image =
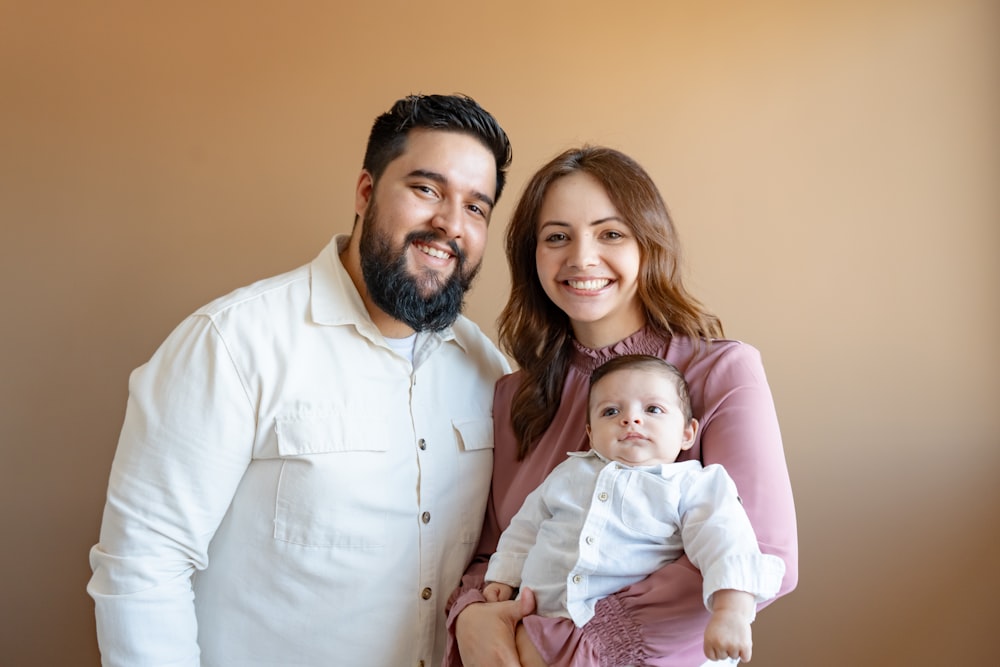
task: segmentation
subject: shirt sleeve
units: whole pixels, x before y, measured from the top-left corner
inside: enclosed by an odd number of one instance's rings
[[[684,550],[703,576],[703,594],[705,607],[712,610],[712,597],[718,590],[737,590],[752,594],[758,604],[774,597],[781,583],[785,567],[781,558],[760,552],[752,527],[739,499],[734,483],[721,466],[712,465],[692,472],[685,481],[680,516]]]
[[[218,331],[207,316],[189,316],[167,339],[148,363],[132,372],[125,418],[111,472],[99,543],[92,548],[90,558],[93,574],[87,589],[95,601],[98,639],[105,667],[148,665],[199,666],[198,632],[191,581],[194,571],[206,568],[208,545],[228,507],[251,456],[255,430],[254,411],[245,386]]]
[[[545,490],[548,485],[547,480],[528,495],[521,508],[515,515],[506,529],[502,532],[495,552],[490,558],[484,581],[495,581],[507,584],[515,588],[521,586],[523,567],[529,551],[536,542],[541,524],[552,516],[544,500]]]
[[[698,385],[703,397],[700,451],[703,464],[721,463],[734,480],[762,552],[780,557],[785,563],[785,573],[776,597],[789,593],[797,584],[797,534],[793,498],[775,409],[758,352],[750,345],[736,344],[701,361],[692,362],[684,373],[693,387]],[[703,632],[709,617],[702,595],[702,576],[685,555],[637,583],[597,603],[595,617],[582,628],[576,628],[570,620],[531,616],[523,623],[542,656],[551,667],[581,667],[599,665],[643,664],[670,667],[690,664],[702,654]]]

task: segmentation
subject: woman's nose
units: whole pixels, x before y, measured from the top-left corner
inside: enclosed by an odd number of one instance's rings
[[[598,263],[598,259],[595,244],[587,240],[577,240],[571,247],[567,262],[570,267],[579,269],[592,267]]]

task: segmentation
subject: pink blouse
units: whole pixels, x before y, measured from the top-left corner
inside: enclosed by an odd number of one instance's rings
[[[510,424],[511,398],[523,375],[517,371],[498,380],[494,401],[495,455],[491,494],[477,554],[449,603],[447,665],[462,665],[454,639],[454,623],[459,613],[470,603],[484,601],[481,591],[485,568],[502,532],[527,496],[569,452],[589,449],[585,428],[588,384],[591,372],[603,362],[623,354],[639,353],[655,355],[677,365],[689,383],[694,413],[701,423],[695,444],[678,459],[699,458],[704,464],[721,463],[733,478],[755,530],[762,552],[780,556],[787,568],[778,597],[793,590],[797,582],[797,531],[792,493],[775,409],[758,350],[739,341],[715,340],[698,348],[689,337],[665,339],[648,328],[609,347],[594,351],[576,344],[559,408],[548,430],[525,460],[517,462],[517,443]],[[709,617],[702,601],[702,577],[685,556],[641,581],[598,602],[594,618],[580,629],[569,619],[528,616],[522,621],[541,655],[551,667],[582,667],[628,665],[675,667],[703,664],[703,633]]]

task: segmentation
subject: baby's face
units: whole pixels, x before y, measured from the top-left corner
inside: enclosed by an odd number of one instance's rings
[[[686,420],[673,380],[664,374],[647,370],[629,369],[610,373],[599,380],[591,390],[589,434],[592,448],[607,458],[634,466],[673,463],[680,452],[692,447],[696,430],[695,422]]]

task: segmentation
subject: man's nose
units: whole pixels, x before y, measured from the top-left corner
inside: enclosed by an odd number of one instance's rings
[[[434,229],[441,231],[448,239],[461,237],[463,225],[462,216],[462,212],[460,206],[447,202],[442,202],[435,214],[432,223]]]

